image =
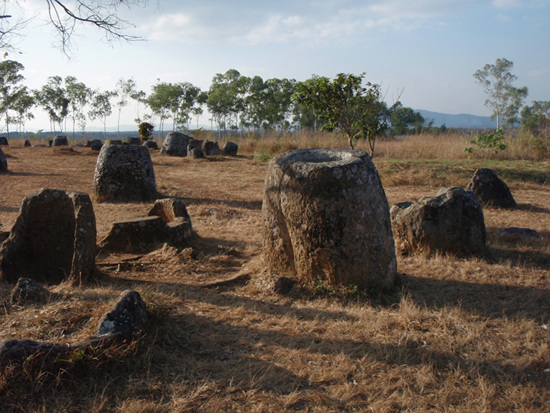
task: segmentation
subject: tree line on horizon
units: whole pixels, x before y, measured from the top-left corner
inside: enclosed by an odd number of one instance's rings
[[[274,78],[265,80],[258,76],[246,77],[233,68],[214,76],[207,92],[188,82],[167,83],[158,79],[148,94],[138,88],[134,79],[120,79],[113,90],[93,90],[73,76],[50,76],[40,89],[32,90],[23,85],[23,64],[12,60],[0,61],[0,120],[9,136],[9,125],[16,125],[20,133],[24,131],[26,121],[34,118],[33,109],[40,108],[48,114],[51,132],[66,133],[69,122],[74,138],[77,128],[84,133],[88,119],[102,122],[106,136],[107,120],[113,113],[117,115],[118,132],[122,112],[132,99],[136,104],[136,124],[146,122],[158,125],[162,135],[166,121],[172,120],[174,130],[188,131],[193,117],[197,118],[197,124],[206,107],[210,113],[211,129],[216,125],[218,131],[250,131],[254,132],[298,130],[302,129],[340,131],[347,137],[349,147],[353,149],[355,139],[366,139],[373,154],[377,135],[400,135],[419,132],[426,127],[432,129],[421,115],[397,101],[391,105],[384,102],[379,85],[365,81],[365,72],[359,75],[339,73],[334,79],[315,75],[304,81]],[[516,88],[512,84],[517,78],[510,73],[513,63],[505,59],[497,59],[494,65],[488,64],[473,74],[476,81],[483,86],[487,99],[485,104],[493,110],[492,118],[497,120],[497,127],[514,127],[520,123],[534,131],[550,119],[550,102],[537,101],[522,108],[520,121],[519,112],[528,91],[526,87]],[[148,108],[146,112],[140,113],[143,107]]]
[[[134,79],[120,79],[113,90],[93,90],[73,76],[50,76],[41,88],[33,90],[24,85],[23,64],[12,60],[0,61],[0,123],[8,134],[13,124],[19,132],[24,133],[26,122],[34,118],[34,111],[39,108],[48,114],[50,131],[64,133],[71,129],[74,137],[77,131],[84,132],[88,120],[97,120],[103,124],[105,134],[108,118],[113,114],[117,116],[117,124],[119,130],[121,114],[131,101],[135,102],[136,124],[146,121],[157,125],[161,132],[168,121],[172,121],[174,130],[190,130],[192,117],[199,120],[206,106],[211,115],[210,123],[220,131],[234,130],[263,131],[298,129],[321,129],[327,122],[312,103],[297,99],[297,90],[312,82],[329,81],[328,78],[315,76],[304,82],[283,78],[263,79],[259,76],[247,77],[232,69],[214,76],[207,92],[188,82],[169,83],[158,80],[152,87],[149,94],[139,89]],[[420,114],[396,102],[386,114],[387,120],[395,133],[400,134],[422,127],[424,120]],[[378,104],[385,105],[378,96]]]

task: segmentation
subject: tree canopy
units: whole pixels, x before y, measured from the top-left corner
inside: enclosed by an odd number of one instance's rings
[[[524,100],[528,96],[528,91],[527,87],[515,88],[512,83],[518,78],[510,72],[514,63],[506,59],[497,59],[494,64],[487,64],[481,69],[476,71],[473,76],[476,80],[483,88],[484,92],[487,97],[485,105],[493,111],[491,117],[497,121],[497,129],[501,126],[512,126],[518,122],[518,113]]]
[[[340,129],[348,138],[348,146],[353,149],[355,139],[367,139],[372,157],[375,147],[376,137],[384,133],[388,126],[387,122],[390,113],[388,107],[381,99],[380,86],[369,82],[363,83],[365,74],[356,75],[340,73],[332,80],[326,77],[315,76],[303,82],[298,82],[294,96],[294,100],[299,104],[311,107],[324,123],[322,129],[329,131]]]

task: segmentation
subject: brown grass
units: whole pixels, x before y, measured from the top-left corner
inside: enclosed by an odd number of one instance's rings
[[[197,237],[187,251],[166,247],[142,256],[112,254],[97,257],[104,277],[84,289],[62,285],[49,288],[57,294],[46,304],[21,307],[7,305],[11,286],[0,282],[0,337],[75,343],[93,332],[98,320],[123,289],[134,288],[143,295],[151,314],[147,332],[132,355],[112,353],[104,360],[74,360],[61,371],[15,377],[7,372],[0,378],[0,411],[92,411],[96,412],[277,411],[547,411],[550,400],[550,270],[550,193],[548,186],[549,163],[517,158],[510,160],[492,159],[489,164],[505,176],[521,208],[511,211],[485,209],[490,245],[482,256],[468,259],[442,255],[398,257],[400,288],[389,296],[343,292],[314,294],[315,289],[280,296],[262,289],[263,267],[261,256],[261,205],[266,163],[252,158],[259,147],[275,153],[296,146],[343,146],[332,136],[302,136],[295,142],[274,136],[265,141],[249,139],[238,142],[244,156],[193,161],[152,154],[158,188],[164,195],[184,197]],[[390,204],[433,194],[441,186],[466,184],[480,160],[468,160],[458,143],[435,135],[392,142],[379,142],[376,160]],[[84,147],[69,155],[49,148],[23,148],[17,141],[4,148],[10,172],[0,176],[0,230],[10,230],[23,198],[41,187],[79,190],[91,193],[96,156]],[[99,239],[105,236],[115,220],[147,214],[151,203],[94,204]],[[512,226],[533,228],[543,235],[538,239],[507,239],[498,230]],[[232,279],[247,274],[249,283],[228,283],[216,288],[206,288],[211,284]]]

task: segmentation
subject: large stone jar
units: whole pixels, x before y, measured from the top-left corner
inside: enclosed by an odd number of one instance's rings
[[[98,202],[146,202],[156,199],[157,195],[156,183],[152,161],[148,150],[145,146],[122,145],[104,145],[101,149],[97,160],[94,178],[94,194]]]
[[[302,282],[319,280],[337,285],[356,285],[363,288],[376,287],[389,288],[394,284],[396,273],[396,257],[388,204],[378,173],[368,154],[361,151],[329,149],[303,149],[282,154],[272,159],[268,167],[263,204],[263,243],[265,263],[272,274],[290,275]]]

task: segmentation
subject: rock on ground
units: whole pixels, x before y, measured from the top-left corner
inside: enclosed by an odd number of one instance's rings
[[[205,140],[207,141],[203,142],[202,147],[203,151],[206,156],[215,156],[220,154],[220,151],[218,143],[213,141]]]
[[[471,192],[458,187],[441,188],[434,197],[425,197],[414,203],[404,203],[393,206],[391,212],[393,230],[398,250],[404,253],[409,253],[414,251],[432,253],[437,251],[461,254],[479,253],[486,245],[486,230],[482,208],[476,196]]]
[[[53,147],[60,146],[67,146],[68,144],[68,140],[67,136],[62,135],[58,135],[54,137],[51,147],[52,145]]]
[[[95,254],[96,250],[96,225],[92,202],[87,194],[80,192],[51,189],[40,189],[24,199],[19,215],[8,237],[0,248],[0,277],[9,282],[15,282],[22,276],[46,283],[58,283],[67,280],[77,284],[85,284],[96,276]]]
[[[94,358],[105,356],[102,350],[114,345],[118,347],[122,344],[127,344],[136,339],[143,333],[145,326],[146,314],[146,305],[138,292],[127,290],[122,292],[117,301],[106,314],[102,316],[98,324],[95,335],[84,341],[71,346],[64,344],[41,342],[22,339],[8,339],[0,342],[0,368],[20,366],[31,357],[33,362],[25,366],[27,375],[34,370],[41,374],[48,369],[54,369],[58,363],[66,363],[76,352],[94,354]]]
[[[483,206],[502,208],[515,208],[517,205],[507,184],[499,178],[495,172],[487,168],[481,168],[476,170],[472,179],[465,189],[471,191],[475,194]]]
[[[191,137],[180,132],[173,131],[168,133],[165,138],[163,142],[161,150],[161,154],[165,154],[171,156],[175,156],[182,157],[187,156],[187,150],[189,142],[192,138]]]
[[[10,297],[10,303],[20,305],[30,302],[42,302],[46,301],[49,296],[49,291],[45,288],[43,284],[29,278],[20,278],[12,290]]]
[[[109,234],[105,237],[99,245],[102,250],[130,253],[145,253],[153,251],[168,239],[166,223],[158,216],[133,218],[121,221],[114,222]]]
[[[225,143],[222,149],[222,153],[225,155],[232,156],[236,156],[238,151],[238,144],[229,141]]]

